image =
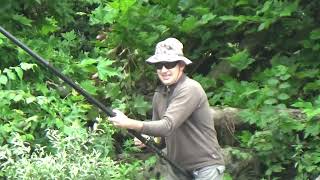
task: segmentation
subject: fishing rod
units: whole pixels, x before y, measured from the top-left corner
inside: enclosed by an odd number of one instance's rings
[[[115,115],[111,108],[109,108],[104,105],[99,101],[92,96],[86,91],[74,82],[69,78],[63,74],[57,69],[47,61],[39,55],[31,50],[30,48],[20,41],[17,38],[7,31],[1,26],[0,27],[0,32],[15,44],[21,48],[35,59],[39,64],[48,69],[66,83],[87,99],[87,101],[94,105],[104,112],[107,116],[114,117]],[[193,175],[168,158],[161,150],[156,147],[152,138],[145,138],[139,133],[133,130],[128,130],[128,134],[133,137],[135,137],[138,139],[150,149],[157,154],[162,158],[168,162],[172,167],[176,169],[186,177],[189,179],[193,179]]]

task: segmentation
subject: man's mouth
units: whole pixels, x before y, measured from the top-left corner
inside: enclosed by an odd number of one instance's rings
[[[164,76],[161,77],[165,80],[169,80],[170,78],[170,76],[168,75]]]

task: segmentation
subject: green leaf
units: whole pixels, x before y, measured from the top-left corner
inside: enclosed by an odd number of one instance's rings
[[[99,59],[87,58],[85,59],[83,59],[78,66],[81,68],[89,66],[95,64],[98,60]]]
[[[33,96],[29,96],[31,97],[26,98],[26,103],[29,104],[36,101],[36,98]]]
[[[40,33],[44,35],[48,35],[50,33],[56,32],[56,31],[60,29],[61,28],[57,25],[58,23],[59,22],[55,20],[54,17],[46,17],[45,20],[46,20],[44,24],[42,26],[40,30]]]
[[[21,94],[17,94],[13,99],[13,101],[17,102],[23,99],[23,95]]]
[[[200,24],[203,24],[201,25],[206,24],[213,19],[217,17],[217,15],[214,15],[211,13],[207,14],[206,14],[202,16],[200,20]]]
[[[14,67],[14,69],[16,72],[20,80],[22,80],[23,76],[23,70],[19,67]]]
[[[247,68],[250,64],[254,62],[254,59],[250,58],[250,55],[247,50],[243,50],[243,51],[238,52],[234,54],[230,57],[227,58],[227,59],[233,67],[237,68],[240,71]]]
[[[310,34],[310,39],[315,40],[320,39],[320,28],[313,30]]]
[[[278,79],[272,78],[268,80],[267,83],[272,86],[274,86],[278,84],[279,84],[280,81]]]
[[[20,64],[21,69],[26,70],[24,71],[31,69],[35,66],[37,65],[35,64],[33,64],[25,63],[24,62]]]
[[[266,20],[262,23],[260,24],[257,31],[261,31],[265,29],[268,29],[269,27],[273,22],[273,20],[269,19]]]
[[[286,89],[292,86],[287,82],[283,82],[285,83],[281,83],[279,86],[280,89]]]
[[[62,37],[66,39],[68,41],[72,41],[76,39],[76,35],[73,29],[72,31],[68,32],[62,34]]]
[[[291,76],[290,74],[286,74],[282,76],[280,76],[280,79],[284,81],[289,79]]]
[[[8,78],[12,80],[16,80],[16,76],[12,71],[11,69],[4,69],[4,71],[3,72],[7,74]]]
[[[276,104],[278,102],[275,98],[271,98],[266,100],[265,99],[264,103],[269,105]]]
[[[7,84],[8,80],[7,76],[3,75],[0,75],[0,84],[4,84],[3,85]]]
[[[191,16],[187,18],[183,21],[183,22],[181,26],[181,31],[188,33],[192,31],[193,30],[198,27],[199,23],[198,25],[198,19],[196,17],[192,16]]]
[[[276,97],[280,100],[286,100],[290,98],[290,96],[289,95],[285,93],[282,93],[280,94]]]
[[[16,14],[12,16],[12,20],[13,19],[20,23],[24,25],[32,27],[31,26],[31,24],[32,20],[31,20],[26,17],[22,15],[21,15]]]
[[[120,76],[120,75],[119,71],[115,68],[111,67],[111,66],[114,62],[112,60],[106,59],[108,60],[100,59],[98,64],[97,66],[99,79],[107,81],[108,79],[109,78],[115,76]]]
[[[80,84],[82,88],[83,88],[91,94],[96,95],[97,93],[97,89],[94,85],[94,81],[88,80],[84,80],[86,81],[82,81]]]
[[[101,5],[93,11],[90,17],[90,23],[91,25],[100,24],[104,24],[102,25],[108,24],[112,24],[118,16],[119,12],[119,9],[115,9],[108,5],[104,7]]]

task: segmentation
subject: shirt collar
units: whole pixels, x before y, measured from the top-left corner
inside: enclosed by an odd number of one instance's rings
[[[183,82],[184,82],[187,77],[184,73],[183,73],[176,83],[167,86],[162,84],[155,90],[164,94],[165,93],[169,93],[169,94],[174,91],[174,90],[177,86]]]

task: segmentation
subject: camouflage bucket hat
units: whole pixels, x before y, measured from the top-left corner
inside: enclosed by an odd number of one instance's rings
[[[183,45],[180,41],[175,38],[168,38],[163,41],[160,42],[156,45],[155,54],[147,59],[146,62],[153,64],[153,63],[164,62],[169,62],[182,61],[187,65],[191,64],[193,62],[187,58],[183,55]]]

